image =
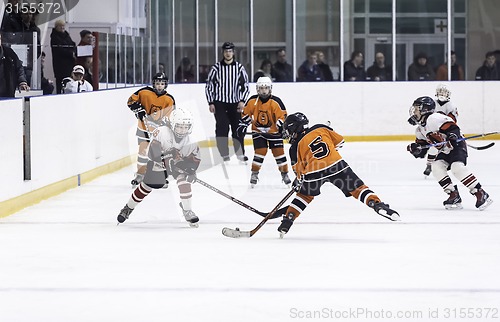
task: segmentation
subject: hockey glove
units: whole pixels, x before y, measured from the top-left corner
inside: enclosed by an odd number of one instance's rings
[[[238,126],[236,132],[237,130],[237,135],[239,138],[243,138],[246,134],[247,129],[248,125],[249,124],[240,121],[239,125]]]
[[[408,151],[416,158],[423,158],[425,155],[427,151],[427,149],[424,149],[420,144],[416,143],[412,143],[407,146],[407,151]]]
[[[134,114],[135,114],[136,118],[142,121],[145,117],[146,116],[146,112],[143,106],[136,102],[129,106],[129,107]]]
[[[278,132],[279,135],[282,136],[283,128],[283,122],[280,118],[279,120],[277,120],[276,124]]]
[[[301,178],[300,180],[296,178],[295,178],[292,184],[292,189],[297,192],[299,192],[301,188],[303,183],[303,179]]]

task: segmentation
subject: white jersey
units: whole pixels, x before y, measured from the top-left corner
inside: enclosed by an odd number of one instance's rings
[[[80,81],[73,80],[71,77],[67,77],[62,80],[63,88],[63,93],[75,93],[93,91],[93,88],[91,84],[87,81],[83,79]]]
[[[434,113],[427,117],[426,121],[425,126],[417,125],[416,130],[416,140],[423,140],[429,143],[435,143],[427,137],[431,134],[439,132],[442,126],[447,123],[455,123],[452,118],[441,113]],[[440,152],[446,153],[446,154],[450,152],[451,148],[443,148]]]
[[[452,115],[454,117],[454,121],[458,121],[458,109],[450,102],[452,101],[446,101],[442,102],[442,101],[437,100],[435,101],[436,105],[435,112],[438,112],[448,116]]]
[[[181,139],[176,138],[171,128],[167,126],[159,126],[152,134],[155,140],[159,141],[161,145],[163,151],[167,151],[173,149],[177,149],[177,157],[181,159],[186,157],[193,156],[199,159],[199,148],[197,142],[192,141],[189,135]]]

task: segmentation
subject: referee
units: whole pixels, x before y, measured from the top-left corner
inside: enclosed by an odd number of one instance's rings
[[[229,153],[228,140],[229,126],[231,128],[233,144],[236,156],[241,161],[247,161],[244,151],[244,137],[238,137],[237,130],[244,105],[249,95],[248,76],[243,65],[234,60],[234,44],[230,42],[225,42],[222,46],[223,56],[223,60],[213,65],[208,75],[205,92],[209,107],[209,111],[214,114],[216,122],[216,127],[215,131],[217,147],[220,154],[224,161],[230,161]]]

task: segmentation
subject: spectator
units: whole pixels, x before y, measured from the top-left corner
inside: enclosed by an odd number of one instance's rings
[[[83,66],[85,70],[84,77],[84,79],[91,84],[93,88],[94,87],[93,80],[92,71],[93,59],[94,58],[89,56],[84,58],[84,64]]]
[[[273,81],[274,81],[274,79],[272,75],[273,74],[272,69],[272,62],[268,59],[264,59],[261,64],[260,69],[254,74],[253,81],[256,82],[257,82],[258,78],[263,77],[267,77]]]
[[[234,149],[238,159],[244,163],[249,159],[245,156],[244,139],[239,136],[237,130],[245,102],[249,95],[248,80],[248,76],[243,65],[234,59],[234,44],[230,42],[225,42],[222,46],[223,56],[223,60],[213,65],[209,73],[205,91],[206,96],[209,106],[209,111],[214,114],[216,122],[216,128],[215,132],[218,151],[224,161],[230,161],[229,153],[228,140],[229,126],[231,129]]]
[[[78,45],[79,46],[92,46],[92,50],[95,46],[95,37],[93,36],[91,31],[87,30],[82,30],[81,32],[80,30],[80,35],[81,39]],[[77,53],[76,64],[79,65],[84,65],[85,63],[86,57],[92,56],[92,54],[88,55],[78,55]]]
[[[161,62],[158,65],[158,73],[162,73],[166,75],[166,73],[165,64]]]
[[[318,66],[322,73],[324,82],[325,81],[333,81],[333,75],[329,65],[325,63],[324,58],[324,53],[321,51],[316,51],[317,61]]]
[[[358,51],[354,51],[351,55],[351,60],[344,62],[344,81],[362,81],[366,80],[366,74],[363,63],[364,58],[362,52]]]
[[[175,82],[178,83],[195,83],[196,81],[194,67],[191,63],[189,58],[187,57],[183,57],[180,64],[177,69],[175,75]]]
[[[377,52],[375,56],[375,60],[372,66],[367,69],[367,80],[378,81],[392,81],[392,71],[391,66],[385,65],[385,55],[381,52]]]
[[[302,63],[298,70],[298,76],[297,81],[302,82],[306,82],[323,81],[323,75],[317,63],[317,57],[315,53],[308,53],[308,59]]]
[[[29,87],[27,83],[22,64],[15,52],[10,48],[2,44],[2,36],[0,32],[0,97],[15,97],[15,93],[16,89],[29,91]]]
[[[456,60],[456,55],[454,51],[451,51],[451,80],[464,80],[464,72],[462,66],[459,65]],[[437,70],[436,75],[436,80],[448,80],[448,69],[447,62],[444,62],[446,63],[440,65]]]
[[[71,38],[69,34],[65,29],[65,22],[62,20],[56,20],[51,35],[52,61],[55,79],[56,79],[56,93],[62,93],[62,80],[70,74],[75,63],[75,54],[76,44]]]
[[[20,5],[19,0],[8,0],[6,7],[7,9],[7,5],[10,4],[10,8],[13,9],[8,11],[4,9],[4,13],[1,25],[1,31],[9,33],[16,32],[22,28],[21,25],[22,23],[20,15],[17,9],[18,9]]]
[[[483,64],[476,72],[475,80],[499,80],[499,74],[495,56],[493,52],[488,52],[485,56],[485,60]]]
[[[293,82],[293,70],[291,65],[287,63],[286,56],[286,52],[284,48],[280,48],[282,49],[278,49],[276,53],[277,59],[273,66],[273,74],[274,72],[273,78],[278,82]]]
[[[43,95],[48,95],[53,94],[54,88],[53,81],[48,79],[44,77],[44,69],[45,59],[46,55],[45,52],[42,52],[41,57],[41,88],[43,92]]]
[[[72,72],[70,77],[64,78],[62,82],[63,93],[75,93],[93,91],[92,85],[84,79],[84,75],[85,71],[83,66],[79,65],[75,65]]]
[[[421,52],[415,56],[414,61],[408,68],[408,81],[428,81],[435,80],[435,73],[433,68],[428,62],[427,56],[425,53]]]

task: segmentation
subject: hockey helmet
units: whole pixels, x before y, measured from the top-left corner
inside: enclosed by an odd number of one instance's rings
[[[267,98],[271,95],[272,91],[272,81],[269,77],[265,76],[261,77],[259,77],[256,83],[256,87],[257,93],[262,99],[266,99]]]
[[[436,107],[435,102],[432,98],[427,96],[423,96],[416,99],[413,103],[409,110],[410,118],[414,121],[419,124],[423,124],[427,116],[434,113]]]
[[[436,89],[436,96],[438,100],[438,101],[445,102],[449,101],[450,100],[451,92],[444,84],[439,84]]]
[[[297,112],[287,116],[283,125],[283,133],[282,135],[284,139],[289,141],[292,145],[308,127],[309,121],[306,116],[302,112]]]
[[[175,136],[179,138],[183,138],[192,133],[193,123],[193,119],[192,115],[188,110],[181,108],[176,107],[172,112],[170,116],[170,122],[171,128]]]
[[[158,94],[161,94],[165,92],[168,85],[168,77],[163,73],[158,73],[153,76],[152,83],[154,91]]]
[[[227,50],[231,49],[234,50],[235,46],[232,42],[224,42],[222,46],[222,50],[225,51],[223,50]]]

